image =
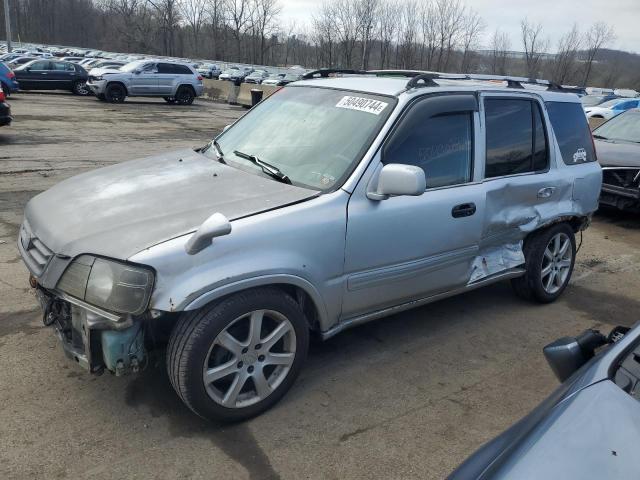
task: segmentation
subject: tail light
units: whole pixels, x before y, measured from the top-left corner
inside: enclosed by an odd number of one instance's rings
[[[15,78],[15,73],[13,71],[10,71],[7,73],[7,77],[10,79]]]
[[[199,75],[198,75],[197,79],[200,81],[204,80],[203,79],[203,76]]]
[[[0,89],[0,102],[4,102],[6,99],[5,94],[1,88]]]

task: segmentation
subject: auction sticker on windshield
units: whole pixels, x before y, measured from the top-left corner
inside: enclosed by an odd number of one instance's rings
[[[344,96],[336,105],[336,107],[365,112],[379,115],[388,105],[388,103],[367,98],[351,96]]]

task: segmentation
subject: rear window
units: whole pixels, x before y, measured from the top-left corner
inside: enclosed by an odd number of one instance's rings
[[[563,161],[567,165],[572,165],[595,161],[596,157],[587,120],[580,103],[552,102],[546,102],[548,113],[562,156]]]

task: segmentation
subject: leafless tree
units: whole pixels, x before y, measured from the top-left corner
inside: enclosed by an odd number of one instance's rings
[[[586,86],[589,80],[592,70],[593,63],[599,51],[605,46],[615,40],[615,33],[612,27],[603,22],[597,22],[585,33],[585,40],[586,54],[584,75],[581,83]]]
[[[438,42],[439,42],[436,68],[440,71],[444,71],[448,70],[449,65],[452,52],[460,39],[466,8],[459,0],[436,0],[434,5],[437,18]]]
[[[317,65],[322,66],[329,66],[333,65],[335,60],[334,51],[337,33],[336,18],[334,14],[334,9],[333,4],[325,1],[321,6],[319,12],[313,16],[313,23],[315,42],[319,52]]]
[[[333,14],[335,18],[336,35],[342,51],[342,66],[349,68],[353,66],[353,56],[356,44],[360,36],[360,29],[361,25],[358,21],[356,10],[356,6],[352,0],[334,0],[333,9]]]
[[[180,13],[182,17],[187,23],[191,29],[193,41],[193,50],[198,57],[200,49],[200,34],[206,18],[207,6],[206,0],[179,0],[178,7]]]
[[[379,33],[380,51],[380,68],[384,69],[390,67],[391,51],[392,42],[396,37],[398,26],[398,19],[400,15],[400,8],[399,4],[392,0],[383,1],[379,11],[380,23]]]
[[[380,0],[356,0],[356,14],[359,24],[358,29],[360,33],[360,40],[362,47],[362,54],[361,69],[367,69],[368,67],[369,42],[372,36],[378,32],[373,31],[377,25],[380,6]]]
[[[397,59],[398,64],[401,68],[410,69],[415,68],[415,53],[418,30],[419,10],[418,4],[416,0],[408,0],[403,6],[401,14],[401,27],[398,32]]]
[[[420,8],[420,26],[421,34],[420,57],[420,65],[428,70],[435,70],[435,61],[438,50],[438,29],[437,12],[432,3],[428,2],[422,4]]]
[[[277,0],[254,0],[253,16],[254,15],[253,25],[255,29],[256,35],[259,40],[259,63],[264,64],[265,54],[268,47],[267,38],[276,33],[277,29],[277,19],[281,11],[281,8]]]
[[[491,42],[490,73],[497,75],[505,75],[508,73],[509,65],[509,58],[508,56],[511,45],[510,40],[507,34],[496,29],[491,38]]]
[[[470,9],[464,17],[462,28],[462,40],[461,45],[462,49],[461,72],[466,72],[471,71],[473,55],[473,51],[477,46],[480,40],[480,38],[485,28],[485,24],[483,20],[475,10]]]
[[[208,28],[210,32],[211,46],[211,54],[213,58],[218,58],[219,55],[224,53],[223,41],[224,37],[222,34],[226,19],[226,0],[206,0],[206,9]]]
[[[542,26],[540,23],[536,24],[530,23],[526,17],[521,22],[521,35],[525,57],[526,75],[531,78],[537,77],[541,69],[543,55],[548,48],[548,40],[542,37]]]
[[[566,83],[576,77],[578,53],[582,43],[582,37],[575,23],[571,30],[561,37],[558,43],[557,52],[552,62],[552,72],[551,77],[553,81],[562,84]]]
[[[243,55],[242,46],[243,37],[251,27],[252,15],[252,4],[250,0],[226,0],[226,6],[225,8],[228,14],[233,36],[236,44],[236,52],[238,60],[245,60],[247,55]]]

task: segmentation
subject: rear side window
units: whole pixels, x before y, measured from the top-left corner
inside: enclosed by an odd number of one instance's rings
[[[188,74],[186,75],[192,74],[192,71],[187,66],[183,65],[175,65],[175,73],[182,74]]]
[[[485,99],[486,137],[486,153],[485,178],[490,178],[546,170],[548,163],[548,142],[539,106],[537,102],[525,99]]]
[[[578,164],[595,161],[596,159],[590,132],[586,117],[580,104],[578,103],[556,102],[546,102],[547,111],[565,164],[570,165]]]

